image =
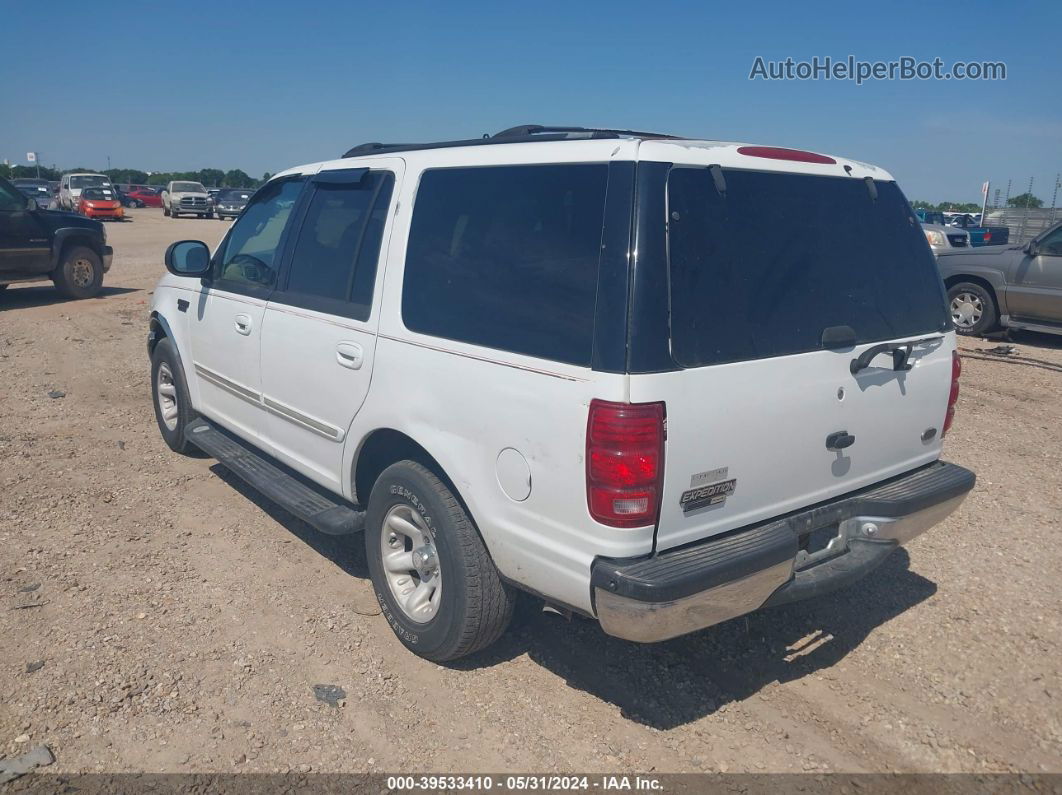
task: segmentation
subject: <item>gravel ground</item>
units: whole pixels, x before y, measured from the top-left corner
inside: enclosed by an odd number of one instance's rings
[[[593,622],[540,613],[525,615],[495,648],[456,665],[441,667],[406,653],[377,612],[359,540],[323,537],[238,483],[212,460],[175,457],[162,443],[152,414],[145,343],[147,311],[166,243],[181,238],[220,239],[225,222],[164,218],[159,210],[133,210],[132,222],[108,227],[116,261],[99,299],[66,303],[48,285],[11,287],[0,302],[0,757],[47,743],[61,771],[883,771],[1062,771],[1062,584],[1058,518],[1062,512],[1062,338],[1018,335],[1016,357],[986,355],[996,342],[962,340],[966,355],[957,423],[946,443],[946,457],[978,472],[978,487],[956,515],[893,556],[866,581],[842,593],[745,617],[685,638],[646,648],[606,637]],[[346,694],[334,707],[315,698],[314,684],[338,685]]]

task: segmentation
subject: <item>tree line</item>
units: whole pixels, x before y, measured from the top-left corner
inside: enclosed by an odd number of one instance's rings
[[[935,204],[921,200],[915,200],[910,203],[916,209],[925,209],[930,211],[976,213],[981,211],[981,204],[969,202],[942,202]],[[1038,208],[1043,207],[1044,201],[1029,192],[1011,197],[1007,200],[1007,206],[1013,208]]]
[[[171,181],[188,181],[199,182],[209,187],[254,188],[262,184],[272,176],[268,171],[259,179],[255,179],[240,169],[223,170],[210,168],[183,172],[156,172],[150,173],[135,169],[121,169],[117,168],[100,170],[81,167],[63,170],[41,166],[39,172],[40,178],[58,182],[63,173],[84,172],[106,174],[114,184],[130,184],[162,186]],[[34,166],[0,164],[0,176],[10,179],[25,178],[36,178],[39,170]]]

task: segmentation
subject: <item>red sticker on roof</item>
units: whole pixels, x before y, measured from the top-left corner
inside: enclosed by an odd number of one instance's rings
[[[742,146],[737,149],[738,154],[771,159],[822,164],[837,164],[833,158],[811,152],[777,147],[751,146]]]

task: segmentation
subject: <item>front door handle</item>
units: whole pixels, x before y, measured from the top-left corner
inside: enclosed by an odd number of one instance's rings
[[[348,342],[340,342],[336,348],[336,360],[342,366],[352,370],[360,369],[363,363],[364,353],[360,344]]]
[[[245,336],[250,335],[253,326],[251,317],[249,315],[240,313],[236,315],[234,319],[234,325],[237,332]]]

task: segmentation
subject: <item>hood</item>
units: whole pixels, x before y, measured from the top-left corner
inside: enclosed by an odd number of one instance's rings
[[[924,230],[940,232],[946,235],[950,234],[963,233],[968,235],[967,231],[961,228],[941,225],[922,222],[921,225]]]
[[[93,231],[104,238],[104,228],[102,222],[79,215],[71,212],[55,210],[38,210],[35,215],[53,233],[60,229],[79,228]]]

